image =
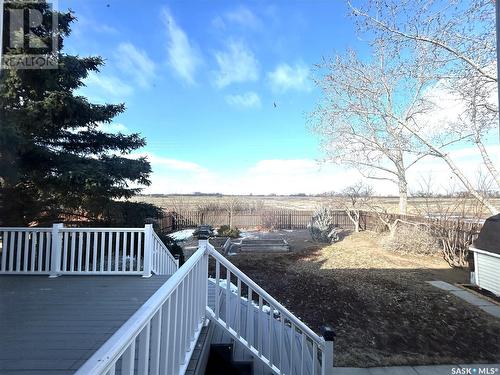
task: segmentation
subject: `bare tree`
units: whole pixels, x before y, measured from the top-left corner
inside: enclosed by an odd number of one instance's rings
[[[427,154],[422,145],[405,127],[406,123],[416,115],[427,110],[426,106],[418,105],[422,98],[422,90],[427,82],[422,80],[407,79],[409,75],[417,75],[418,71],[412,72],[406,67],[392,61],[386,54],[385,48],[379,44],[374,50],[374,59],[370,62],[362,62],[353,51],[349,51],[345,57],[339,56],[332,59],[325,59],[318,67],[319,77],[314,81],[323,90],[323,100],[312,115],[313,129],[320,137],[322,146],[329,161],[354,167],[365,177],[372,179],[390,181],[398,186],[400,200],[399,209],[400,213],[406,213],[408,192],[407,170]]]
[[[372,187],[367,185],[360,181],[345,188],[342,192],[342,196],[338,198],[338,205],[340,205],[346,213],[354,226],[355,232],[359,232],[361,216],[362,211],[368,208],[373,195],[373,191]]]
[[[233,226],[233,219],[235,212],[240,211],[244,209],[244,205],[243,202],[240,197],[234,196],[229,196],[224,199],[223,204],[224,209],[227,213],[229,218],[229,227],[232,228]]]
[[[369,37],[374,45],[384,45],[392,59],[400,61],[400,64],[411,67],[417,64],[426,68],[418,79],[428,82],[422,91],[421,108],[438,108],[443,94],[452,96],[455,100],[461,102],[461,108],[455,109],[456,114],[455,118],[441,124],[430,132],[422,112],[412,115],[400,124],[423,145],[429,154],[442,159],[470,193],[493,214],[498,213],[498,209],[483,195],[475,189],[472,182],[450,156],[447,147],[452,143],[471,142],[477,146],[485,166],[500,189],[500,175],[487,151],[484,141],[498,121],[498,106],[495,97],[497,90],[495,35],[495,4],[489,0],[473,0],[466,4],[455,1],[423,0],[373,0],[358,6],[349,3],[353,14],[358,21],[359,31],[369,31],[362,34]],[[441,95],[430,95],[433,90]]]

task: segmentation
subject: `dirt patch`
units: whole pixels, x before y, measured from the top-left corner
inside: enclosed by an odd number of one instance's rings
[[[337,336],[335,357],[337,366],[358,366],[362,367],[396,365],[496,362],[500,361],[500,321],[459,299],[427,284],[425,280],[442,280],[453,283],[467,282],[467,272],[452,269],[439,257],[404,255],[397,254],[384,249],[379,245],[379,238],[367,232],[350,235],[341,242],[322,248],[310,248],[287,254],[241,254],[231,257],[231,261],[315,330],[324,324],[329,324],[336,330]]]

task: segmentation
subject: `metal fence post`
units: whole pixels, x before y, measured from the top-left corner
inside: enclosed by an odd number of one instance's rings
[[[50,278],[58,277],[60,273],[61,257],[62,248],[61,243],[61,229],[64,227],[62,223],[56,223],[58,224],[53,224],[52,228],[51,237],[52,237],[51,241],[51,252],[50,256],[51,261],[50,264]]]
[[[322,365],[322,375],[329,375],[333,374],[334,354],[333,356],[334,350],[334,340],[336,335],[334,331],[331,327],[327,326],[322,326],[321,331],[322,335],[325,341],[325,346],[322,354],[323,358]]]
[[[153,229],[152,224],[145,224],[144,231],[144,258],[143,277],[150,277],[152,274],[152,258],[153,236]]]

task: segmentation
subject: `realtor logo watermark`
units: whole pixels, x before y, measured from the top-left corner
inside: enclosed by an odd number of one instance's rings
[[[451,371],[451,375],[500,375],[500,367],[495,366],[491,366],[485,365],[487,366],[473,366],[467,367],[467,366],[452,368]]]
[[[47,2],[39,0],[0,0],[0,8],[2,17],[0,21],[1,65],[1,69],[54,69],[58,67],[58,13],[54,2]]]

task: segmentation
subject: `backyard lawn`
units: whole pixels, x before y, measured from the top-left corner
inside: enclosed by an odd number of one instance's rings
[[[356,366],[360,367],[417,364],[435,364],[500,362],[500,321],[475,307],[426,283],[425,280],[443,280],[451,283],[468,281],[467,271],[450,269],[439,257],[401,255],[381,248],[377,235],[367,232],[347,236],[343,241],[323,248],[313,247],[289,254],[248,254],[240,253],[229,259],[272,295],[315,330],[326,323],[335,328],[337,335],[335,354],[336,366]]]

